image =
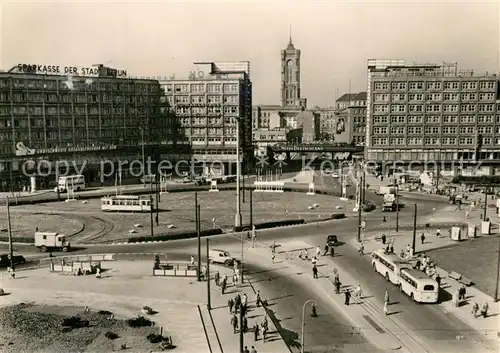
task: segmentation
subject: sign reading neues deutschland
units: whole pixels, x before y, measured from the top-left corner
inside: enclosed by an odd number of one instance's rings
[[[117,149],[117,145],[93,146],[77,146],[65,147],[42,149],[32,149],[25,146],[23,142],[17,142],[15,146],[15,156],[24,156],[46,154],[58,153],[77,152],[104,151]]]
[[[127,71],[114,69],[102,66],[90,67],[92,68],[69,66],[50,65],[28,64],[17,64],[17,72],[28,73],[40,74],[55,75],[65,75],[88,76],[94,77],[98,76],[115,77],[127,77]]]

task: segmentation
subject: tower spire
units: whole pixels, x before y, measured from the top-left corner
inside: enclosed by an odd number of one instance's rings
[[[293,44],[292,41],[292,26],[290,23],[289,28],[289,44]]]

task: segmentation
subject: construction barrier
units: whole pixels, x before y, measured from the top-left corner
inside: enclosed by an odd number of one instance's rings
[[[153,275],[156,276],[191,277],[197,277],[197,265],[195,264],[193,265],[189,263],[158,263],[153,269]]]
[[[284,191],[283,186],[284,188],[284,182],[276,181],[256,181],[254,182],[255,192],[272,192],[283,193]]]
[[[59,260],[59,261],[63,260],[68,263],[73,262],[97,262],[116,261],[116,254],[109,253],[111,254],[103,254],[81,255],[67,256],[54,258],[50,258],[40,259],[39,262],[40,265],[46,265]]]
[[[62,261],[59,263],[55,263],[56,259],[55,261],[51,263],[49,268],[51,272],[57,272],[76,273],[79,269],[85,274],[91,274],[95,273],[97,268],[101,268],[101,262],[68,262]]]

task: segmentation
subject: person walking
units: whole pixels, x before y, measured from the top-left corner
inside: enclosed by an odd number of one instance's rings
[[[228,303],[229,313],[231,314],[233,310],[234,304],[234,302],[232,298],[230,298],[228,299]]]
[[[439,237],[440,237],[441,233],[440,229],[438,228],[436,232],[436,236]]]
[[[195,263],[195,261],[194,256],[191,256],[190,259],[190,265],[194,265]]]
[[[225,290],[227,286],[227,280],[225,279],[224,278],[221,284],[221,292],[223,296],[225,294]]]
[[[214,278],[216,286],[219,286],[220,284],[220,275],[219,271],[216,271],[215,276],[214,274]]]
[[[339,277],[335,277],[334,283],[335,287],[335,290],[336,294],[340,294],[341,283],[339,279],[337,278]]]
[[[237,314],[233,314],[233,316],[231,318],[231,324],[233,328],[233,333],[235,334],[237,332],[238,324],[238,319],[236,315]]]
[[[256,303],[257,307],[260,307],[261,303],[260,290],[257,290],[256,297]]]
[[[96,277],[97,279],[101,279],[102,278],[101,274],[101,270],[100,267],[97,267],[96,270]]]
[[[472,314],[475,319],[477,318],[477,315],[479,311],[479,306],[476,301],[476,304],[475,302],[472,308]]]
[[[244,292],[242,299],[242,304],[245,306],[247,306],[248,300],[247,294],[245,293]]]
[[[390,298],[388,290],[386,290],[385,293],[384,300],[384,304],[385,302],[388,306],[390,302]]]
[[[326,244],[324,249],[324,253],[323,256],[326,256],[328,254],[329,248],[328,244]]]
[[[313,277],[314,279],[318,279],[318,270],[316,266],[317,265],[313,265],[312,272],[313,270]]]
[[[260,329],[258,324],[256,322],[253,327],[254,339],[255,342],[258,341],[259,333]]]
[[[384,234],[382,234],[381,238],[383,246],[384,245],[386,244],[386,235]]]
[[[312,262],[313,266],[315,266],[317,262],[317,260],[316,255],[314,258],[313,256]]]
[[[388,315],[388,302],[386,302],[388,301],[384,302],[384,305],[383,310],[385,315]]]
[[[360,255],[363,256],[364,254],[364,244],[362,243],[361,242],[359,246],[359,250],[358,250]]]
[[[355,295],[358,300],[361,300],[362,298],[362,290],[360,284],[358,284],[355,291]]]
[[[345,293],[345,305],[347,305],[348,307],[350,300],[351,294],[349,290],[346,290]]]
[[[421,244],[424,244],[425,242],[425,235],[422,231],[421,235],[420,239],[421,237]]]
[[[481,309],[481,315],[484,317],[482,318],[487,318],[488,311],[489,307],[488,303],[485,303]]]

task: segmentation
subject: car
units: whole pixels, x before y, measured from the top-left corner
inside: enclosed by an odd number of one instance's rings
[[[233,266],[235,261],[239,266],[240,262],[230,255],[230,253],[226,251],[217,249],[211,249],[209,252],[209,262],[212,263],[216,263],[223,264],[227,266]]]
[[[0,257],[0,267],[9,267],[10,265],[10,259],[8,254],[1,254]],[[14,255],[13,258],[13,264],[15,265],[24,264],[26,263],[26,259],[23,256],[19,255]]]
[[[337,246],[338,244],[338,239],[337,235],[328,235],[327,238],[327,245],[330,246]]]

